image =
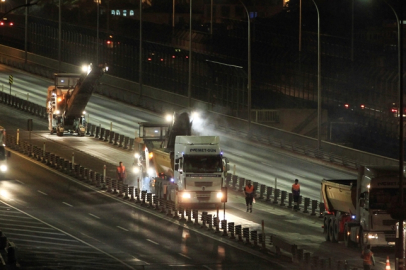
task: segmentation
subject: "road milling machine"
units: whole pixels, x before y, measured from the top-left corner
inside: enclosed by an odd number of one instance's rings
[[[62,136],[66,132],[73,134],[75,133],[79,136],[84,136],[86,132],[85,113],[86,106],[93,92],[95,85],[100,77],[107,71],[108,67],[104,64],[100,64],[96,67],[88,66],[84,68],[82,73],[55,73],[55,84],[48,87],[48,91],[46,103],[49,125],[50,134],[56,133],[58,136]]]
[[[136,160],[134,170],[142,175],[143,183],[149,183],[148,188],[151,193],[155,194],[156,198],[161,198],[172,201],[176,205],[184,207],[204,207],[218,205],[225,201],[226,195],[224,187],[226,175],[229,168],[228,159],[224,157],[220,147],[220,141],[219,136],[192,136],[191,132],[193,120],[190,119],[190,112],[185,112],[175,113],[171,124],[165,123],[140,123],[139,137],[137,140],[143,147],[135,154]]]

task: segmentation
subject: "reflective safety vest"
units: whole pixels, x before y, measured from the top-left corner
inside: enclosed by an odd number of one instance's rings
[[[299,195],[300,189],[300,184],[293,184],[292,187],[292,191],[294,195]]]
[[[249,196],[253,196],[254,192],[254,186],[252,185],[250,186],[246,185],[244,190],[245,190],[246,195]]]
[[[363,260],[363,264],[366,265],[371,265],[373,264],[372,262],[372,258],[373,254],[370,250],[369,252],[364,252],[363,250],[362,254]]]
[[[124,165],[122,166],[118,166],[117,169],[117,173],[121,179],[124,179],[125,177],[125,167]]]

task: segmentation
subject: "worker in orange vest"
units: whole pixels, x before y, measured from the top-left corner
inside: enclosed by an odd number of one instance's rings
[[[294,203],[294,208],[295,210],[299,210],[299,206],[300,192],[300,184],[298,182],[300,181],[297,179],[296,178],[294,184],[292,184],[292,192]]]
[[[252,214],[252,204],[255,196],[255,192],[254,187],[255,186],[251,185],[251,181],[249,180],[248,180],[246,185],[244,189],[245,199],[246,200],[247,212],[251,212]]]
[[[120,160],[119,165],[117,168],[117,173],[118,181],[122,181],[123,181],[123,183],[126,178],[126,169],[122,162]]]
[[[372,265],[375,266],[375,260],[374,255],[370,249],[371,248],[370,244],[367,244],[365,248],[362,252],[361,257],[363,260],[363,262],[364,270],[370,270]]]

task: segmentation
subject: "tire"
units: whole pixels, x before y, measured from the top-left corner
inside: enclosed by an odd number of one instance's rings
[[[325,239],[326,241],[330,241],[329,232],[328,234],[329,228],[329,216],[325,216],[324,219],[323,225],[324,224],[323,228],[323,232],[325,235]]]
[[[334,218],[334,222],[332,228],[333,226],[333,232],[334,238],[337,242],[340,241],[341,236],[340,233],[340,222],[338,218]]]
[[[335,243],[337,242],[337,238],[336,240],[334,233],[334,228],[336,220],[335,217],[331,217],[329,220],[329,227],[328,231],[329,237],[331,242]]]

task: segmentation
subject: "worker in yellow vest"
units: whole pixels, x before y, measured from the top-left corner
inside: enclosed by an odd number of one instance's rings
[[[244,189],[245,199],[246,200],[247,212],[251,212],[252,214],[252,205],[255,195],[255,193],[254,186],[252,185],[250,180],[248,180],[246,185]]]

